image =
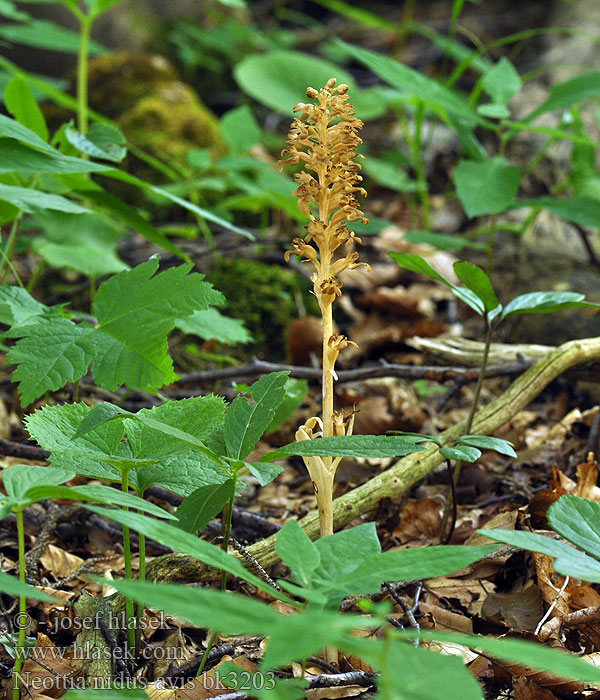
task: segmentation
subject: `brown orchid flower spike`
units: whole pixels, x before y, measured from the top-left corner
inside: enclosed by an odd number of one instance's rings
[[[358,262],[358,253],[353,250],[354,244],[362,242],[348,227],[348,223],[359,221],[368,223],[356,198],[357,194],[367,196],[361,184],[357,150],[362,141],[359,135],[363,122],[356,118],[345,84],[336,85],[336,78],[331,78],[321,90],[307,88],[307,97],[317,102],[297,104],[293,111],[298,115],[292,123],[280,166],[302,164],[304,169],[294,176],[298,186],[294,193],[298,200],[299,209],[309,217],[305,238],[294,238],[285,260],[293,254],[310,262],[316,270],[311,277],[323,320],[323,355],[322,418],[312,417],[296,432],[296,441],[351,434],[354,414],[334,411],[334,397],[335,363],[340,352],[353,342],[333,331],[332,304],[342,293],[342,284],[338,278],[340,272],[367,264]],[[334,475],[342,457],[303,457],[317,497],[321,535],[333,534],[333,515],[332,508]]]

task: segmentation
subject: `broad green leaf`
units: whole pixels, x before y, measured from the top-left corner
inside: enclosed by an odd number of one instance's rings
[[[513,448],[513,444],[508,441],[501,439],[487,436],[475,435],[462,435],[457,440],[457,444],[468,445],[482,449],[493,450],[500,454],[516,458],[517,456]]]
[[[234,71],[235,79],[242,90],[260,103],[279,113],[289,116],[297,103],[306,101],[306,89],[310,86],[318,90],[323,87],[332,76],[336,77],[339,84],[344,83],[349,85],[352,102],[357,106],[357,115],[362,119],[374,113],[368,104],[361,112],[360,94],[353,76],[347,71],[324,59],[301,52],[285,50],[276,50],[268,53],[247,56],[237,65]],[[375,111],[381,112],[379,106]]]
[[[503,57],[485,73],[482,79],[482,86],[485,91],[497,105],[506,105],[520,90],[522,86],[522,81],[518,73],[513,65],[506,57]]]
[[[15,332],[22,336],[6,356],[6,363],[19,365],[13,376],[13,380],[18,382],[23,406],[27,406],[34,400],[48,391],[58,390],[68,382],[76,382],[86,373],[94,355],[93,328],[86,324],[76,324],[66,318],[44,318]]]
[[[365,457],[387,457],[404,456],[414,452],[423,451],[425,448],[416,444],[414,440],[408,437],[361,435],[354,435],[350,436],[339,436],[294,442],[284,446],[264,457],[262,461],[272,461],[289,455],[312,456],[326,456]]]
[[[205,529],[208,524],[222,509],[224,504],[229,501],[233,493],[234,483],[232,479],[220,484],[214,484],[198,488],[186,498],[178,508],[175,514],[179,527],[186,531],[194,534]]]
[[[275,412],[283,400],[285,393],[285,386],[289,371],[270,373],[261,378],[250,387],[247,392],[252,399],[252,404],[245,396],[237,396],[228,408],[225,419],[224,433],[228,456],[236,460],[243,459],[251,452],[273,419]]]
[[[53,597],[46,593],[39,590],[33,586],[22,582],[17,578],[1,571],[0,572],[0,591],[14,596],[24,596],[30,599],[54,603],[58,603],[58,599]]]
[[[482,215],[500,213],[511,207],[518,192],[521,174],[521,170],[519,166],[510,165],[506,159],[499,155],[481,162],[462,160],[455,169],[454,178],[458,196],[468,216],[474,217]]]
[[[51,154],[55,154],[59,153],[56,149],[49,144],[34,131],[15,120],[5,115],[0,115],[0,137],[6,137],[20,142],[47,153]],[[20,79],[25,79],[23,76],[19,75]]]
[[[415,192],[422,191],[424,188],[422,184],[410,178],[404,170],[399,165],[390,163],[380,159],[369,157],[362,165],[362,171],[376,182],[385,187],[400,192]]]
[[[563,495],[548,510],[547,516],[550,526],[563,537],[598,560],[600,560],[600,504],[590,500],[571,495]]]
[[[376,669],[381,670],[381,677],[377,679],[378,700],[483,700],[483,691],[476,681],[466,668],[462,659],[456,656],[437,653],[396,640],[385,643],[381,641],[354,637],[344,640],[345,651],[352,653]]]
[[[504,308],[501,315],[503,319],[516,314],[548,313],[571,308],[597,308],[598,304],[582,301],[586,298],[584,294],[573,292],[534,292],[521,295],[510,301]]]
[[[579,224],[583,226],[588,226],[596,228],[600,228],[600,201],[596,198],[580,196],[565,198],[545,197],[517,200],[512,208],[527,206],[540,206],[562,218]]]
[[[137,488],[143,491],[152,485],[157,484],[186,498],[197,489],[201,487],[222,483],[229,479],[224,469],[218,466],[215,461],[198,450],[193,449],[186,453],[176,455],[170,458],[163,458],[159,463],[141,468],[135,470],[131,477]]]
[[[50,21],[33,19],[26,24],[4,24],[0,26],[0,38],[10,42],[31,46],[37,49],[45,48],[54,51],[59,51],[76,54],[79,49],[79,36],[75,33]],[[106,52],[103,46],[94,41],[90,41],[90,52],[97,55]]]
[[[89,213],[89,210],[59,195],[50,194],[29,188],[18,187],[0,184],[0,200],[5,201],[29,213],[35,213],[40,211],[49,210],[59,211],[78,214]]]
[[[318,568],[321,562],[321,556],[317,547],[295,520],[289,520],[277,534],[276,543],[277,554],[290,568],[294,575],[294,579],[305,586],[309,585],[312,573]]]
[[[82,214],[78,215],[52,211],[44,211],[36,214],[35,219],[44,228],[45,236],[36,236],[33,241],[33,250],[40,255],[53,267],[72,269],[87,275],[96,277],[116,273],[129,268],[127,264],[118,258],[116,251],[119,240],[124,232],[105,217],[96,213]]]
[[[466,99],[461,95],[451,90],[435,80],[430,78],[390,57],[353,45],[348,44],[338,39],[336,43],[348,49],[353,57],[398,91],[401,96],[408,97],[411,101],[423,103],[434,111],[443,119],[447,121],[450,116],[458,117],[467,125],[486,124],[470,107]]]
[[[230,345],[250,342],[253,338],[246,329],[242,320],[226,317],[216,309],[210,308],[203,310],[198,310],[186,317],[176,321],[175,326],[184,333],[197,336],[205,340],[216,340]]]
[[[111,510],[89,505],[84,505],[87,509],[127,526],[140,533],[180,552],[190,555],[204,563],[227,572],[250,583],[277,598],[290,602],[293,602],[246,569],[236,557],[228,554],[218,547],[207,542],[173,525],[150,518],[136,513],[117,510]],[[184,591],[209,589],[191,589],[173,586]],[[161,588],[155,584],[147,584],[155,590]],[[150,598],[145,598],[144,603],[152,604]],[[157,605],[162,609],[165,601]],[[210,623],[204,626],[210,627]],[[214,607],[212,613],[214,618]]]
[[[4,92],[4,102],[7,109],[17,121],[33,131],[44,141],[48,141],[48,131],[44,117],[35,99],[31,90],[26,82],[18,76],[14,76],[7,85]]]
[[[554,565],[554,570],[559,573],[593,583],[600,583],[600,563],[577,549],[567,544],[539,534],[521,531],[512,531],[489,529],[477,530],[478,533],[495,541],[504,543],[522,549],[546,554],[555,558]]]
[[[490,312],[499,306],[499,302],[488,275],[479,267],[468,262],[461,261],[454,264],[453,268],[457,276],[463,283],[468,288],[476,294],[483,303],[486,312]]]
[[[449,287],[455,295],[465,303],[479,315],[483,315],[485,309],[483,304],[479,297],[469,289],[463,288],[453,284],[447,280],[435,270],[428,262],[418,255],[407,253],[397,253],[393,252],[388,255],[397,262],[401,267],[427,276],[443,283]]]
[[[240,462],[240,464],[245,466],[249,471],[257,480],[261,486],[265,486],[275,479],[283,471],[283,467],[266,462]]]
[[[508,638],[498,639],[476,635],[469,635],[430,630],[423,630],[419,631],[406,629],[402,631],[396,629],[393,634],[400,638],[413,639],[417,637],[424,640],[435,640],[468,646],[474,649],[480,649],[487,654],[520,665],[526,665],[532,668],[547,672],[552,675],[574,680],[584,683],[600,684],[600,668],[582,659],[571,653],[557,649],[553,649],[546,645]]]
[[[248,151],[260,141],[261,135],[260,127],[256,121],[249,106],[243,105],[229,111],[221,118],[220,123],[222,136],[230,150],[235,153],[243,153]]]
[[[2,471],[2,482],[7,492],[10,497],[19,500],[24,499],[29,491],[35,487],[42,486],[54,486],[59,485],[75,477],[76,473],[75,469],[62,469],[51,466],[47,467],[35,465],[13,464]]]
[[[565,109],[578,102],[595,98],[600,94],[600,71],[594,71],[575,76],[577,77],[557,84],[552,87],[549,95],[545,102],[528,115],[526,120],[530,121],[547,112],[561,109]]]
[[[454,447],[444,447],[440,449],[440,452],[446,459],[458,461],[463,461],[471,463],[476,461],[481,455],[481,451],[475,447],[457,445]]]
[[[90,126],[85,135],[76,130],[72,124],[68,125],[65,130],[65,135],[69,143],[82,152],[94,158],[98,158],[114,162],[121,162],[125,157],[127,152],[125,135],[116,127],[94,122]]]
[[[158,268],[158,259],[152,259],[131,270],[119,273],[101,285],[92,305],[98,322],[94,340],[98,343],[92,365],[92,370],[97,383],[112,391],[125,384],[133,388],[148,390],[158,388],[177,379],[168,351],[167,336],[174,326],[176,319],[191,314],[197,308],[208,308],[209,304],[221,304],[222,296],[197,273],[189,273],[191,265],[183,265],[154,275]]]
[[[13,172],[24,173],[55,173],[62,174],[77,173],[100,172],[106,170],[105,166],[78,158],[61,154],[57,151],[50,152],[35,149],[19,141],[7,138],[0,138],[0,173],[9,173]]]
[[[49,312],[49,308],[36,300],[23,288],[15,285],[0,285],[0,323],[10,326],[21,326],[31,322],[35,319]]]
[[[306,397],[308,392],[308,381],[303,379],[288,378],[285,384],[285,395],[271,422],[265,431],[267,434],[273,432],[286,422],[300,406]]]

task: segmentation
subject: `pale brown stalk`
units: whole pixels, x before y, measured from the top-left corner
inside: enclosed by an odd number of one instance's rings
[[[342,294],[339,273],[346,269],[353,269],[364,263],[358,263],[358,253],[353,250],[353,244],[362,242],[346,224],[355,221],[367,222],[356,198],[356,194],[367,195],[360,182],[357,148],[361,142],[359,133],[363,123],[354,116],[354,106],[350,103],[347,84],[337,85],[333,77],[322,90],[307,88],[307,97],[317,103],[300,103],[293,109],[299,116],[293,121],[280,166],[302,163],[305,168],[294,176],[298,186],[294,194],[298,199],[299,208],[309,219],[306,238],[295,238],[286,254],[287,261],[292,253],[310,262],[316,270],[311,277],[323,320],[322,381],[322,418],[310,418],[296,433],[297,441],[352,433],[353,413],[339,413],[334,410],[334,396],[335,364],[340,351],[353,343],[344,336],[333,332],[333,302]],[[321,535],[333,534],[332,502],[334,477],[341,458],[323,457],[305,457],[304,461],[311,477],[319,511]],[[348,248],[341,256],[337,251],[341,246]]]

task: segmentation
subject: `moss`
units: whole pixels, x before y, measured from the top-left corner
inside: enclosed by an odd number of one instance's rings
[[[224,295],[227,301],[226,313],[231,316],[242,319],[254,338],[252,345],[245,347],[250,354],[261,353],[267,360],[276,361],[285,358],[285,331],[291,320],[299,315],[295,295],[301,294],[308,311],[318,313],[316,301],[309,291],[312,286],[309,281],[286,268],[250,260],[225,261],[209,275],[209,279]]]

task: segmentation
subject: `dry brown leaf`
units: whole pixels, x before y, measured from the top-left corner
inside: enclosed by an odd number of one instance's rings
[[[67,577],[81,566],[85,561],[81,558],[72,554],[57,546],[49,544],[44,554],[40,560],[45,569],[53,575],[57,580]]]
[[[425,498],[417,500],[409,500],[403,505],[401,521],[393,531],[393,536],[403,544],[414,543],[430,543],[439,537],[442,518],[443,505],[440,499]]]
[[[425,628],[431,628],[457,631],[471,634],[473,630],[472,620],[464,615],[453,612],[434,604],[430,604],[425,602],[420,602],[419,607],[424,616],[421,622],[421,626]]]
[[[554,615],[560,617],[571,613],[571,607],[569,601],[569,593],[565,590],[558,596],[560,589],[564,582],[564,576],[554,573],[553,566],[554,558],[540,553],[531,553],[534,559],[538,584],[544,603],[548,606],[554,605],[553,609]],[[553,583],[556,579],[557,585]]]
[[[253,673],[257,671],[257,665],[245,656],[241,656],[234,659],[229,656],[224,656],[220,663],[209,671],[203,674],[189,683],[183,688],[177,689],[175,697],[179,700],[204,700],[228,693],[233,692],[231,687],[226,686],[219,678],[218,671],[225,662],[231,662],[243,669]]]
[[[495,585],[490,582],[486,582],[484,590],[478,580],[471,577],[457,578],[438,577],[427,581],[427,588],[438,600],[441,598],[456,600],[463,606],[473,615],[480,615],[482,606],[486,596],[486,592],[494,591]]]
[[[540,590],[536,585],[530,585],[523,589],[508,593],[499,593],[489,592],[482,606],[481,615],[486,619],[504,623],[509,627],[517,632],[534,631],[543,614]]]
[[[556,696],[550,690],[542,688],[531,680],[524,676],[520,676],[513,679],[514,700],[558,700]]]
[[[177,699],[176,688],[170,689],[160,687],[160,683],[150,683],[145,686],[145,690],[151,700],[173,700]]]

